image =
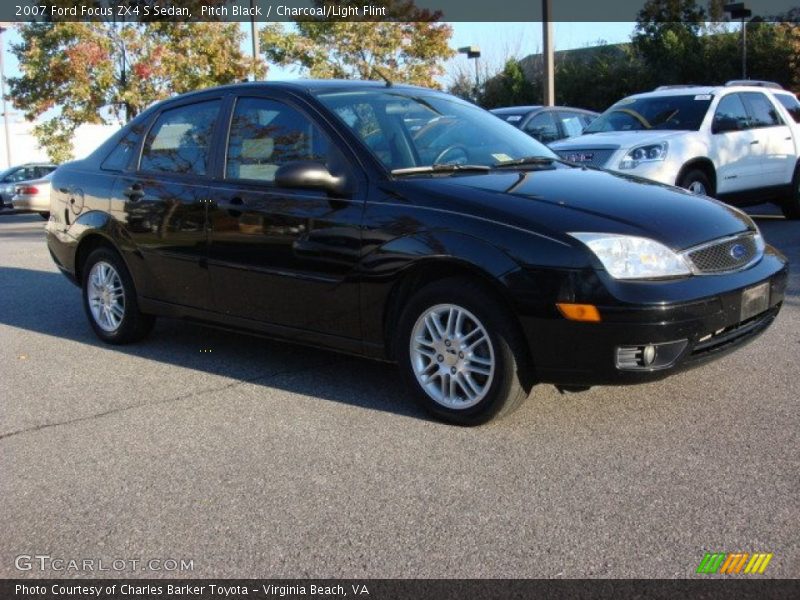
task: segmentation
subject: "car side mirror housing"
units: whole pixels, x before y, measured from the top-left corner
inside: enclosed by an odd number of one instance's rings
[[[740,129],[738,121],[736,119],[728,118],[722,118],[720,119],[715,119],[712,126],[712,133],[722,133],[734,131],[739,131]]]
[[[277,187],[321,190],[333,195],[342,195],[350,192],[346,176],[334,176],[322,163],[311,161],[295,161],[281,166],[277,169],[274,180]]]

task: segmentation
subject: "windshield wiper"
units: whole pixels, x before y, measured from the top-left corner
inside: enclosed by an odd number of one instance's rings
[[[561,159],[555,157],[535,156],[530,156],[517,159],[509,160],[496,163],[492,166],[495,168],[500,168],[521,166],[528,165],[550,165],[554,162],[566,162]]]
[[[448,173],[469,171],[474,172],[489,172],[491,168],[484,165],[458,164],[432,164],[434,165],[395,169],[391,171],[391,175],[408,175],[430,173]]]

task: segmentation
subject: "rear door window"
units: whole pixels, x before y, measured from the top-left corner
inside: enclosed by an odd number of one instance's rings
[[[783,124],[776,108],[763,93],[757,92],[743,92],[742,95],[750,109],[752,120],[752,126],[757,128],[777,126]]]
[[[161,113],[146,138],[140,162],[140,171],[159,172],[192,175],[205,175],[209,170],[211,140],[220,106],[221,100],[211,100],[166,110]]]

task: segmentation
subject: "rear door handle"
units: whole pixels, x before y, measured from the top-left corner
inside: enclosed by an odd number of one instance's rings
[[[753,145],[759,144],[759,140],[753,140],[755,141],[751,141],[750,144]]]
[[[127,197],[131,202],[135,202],[139,200],[144,197],[145,193],[141,184],[140,183],[136,183],[122,191],[123,195]]]

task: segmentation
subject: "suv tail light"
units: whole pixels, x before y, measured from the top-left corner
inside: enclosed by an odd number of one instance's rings
[[[16,194],[32,195],[37,194],[39,191],[36,186],[19,186],[16,190]]]

